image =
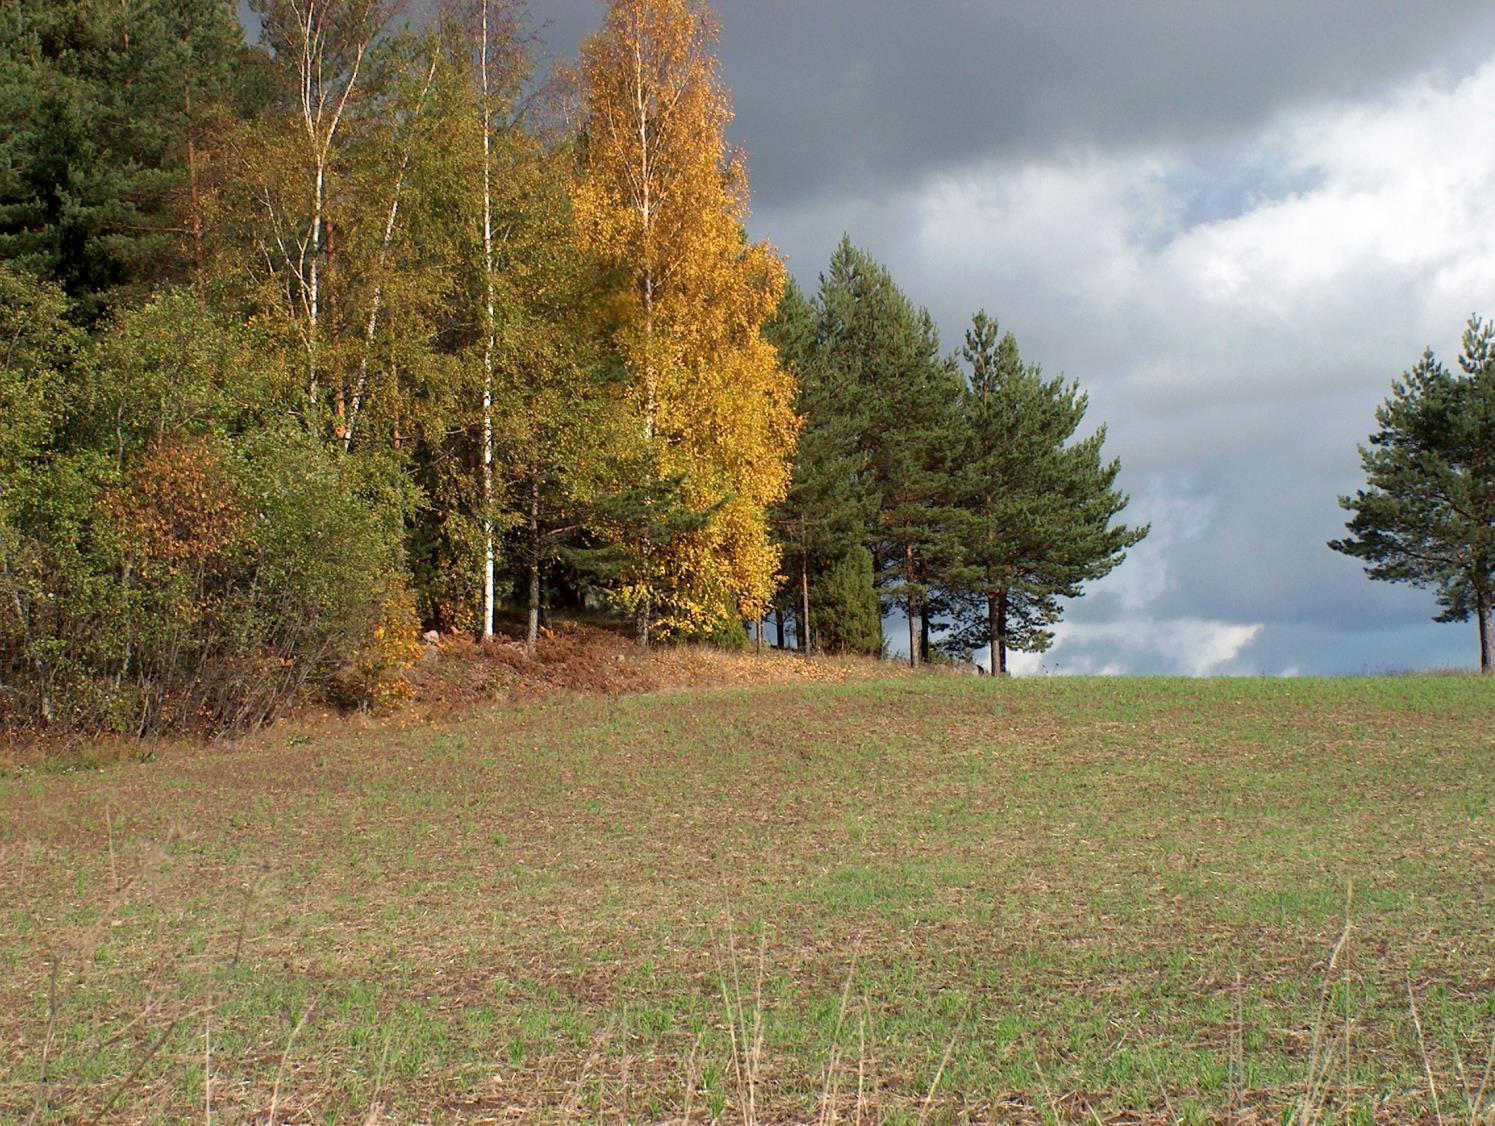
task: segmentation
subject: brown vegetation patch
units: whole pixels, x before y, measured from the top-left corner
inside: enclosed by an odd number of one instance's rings
[[[562,622],[553,630],[543,630],[531,653],[521,641],[502,634],[482,644],[464,635],[449,635],[426,647],[422,660],[407,675],[412,687],[412,714],[422,717],[445,714],[458,707],[499,700],[529,703],[578,695],[619,696],[686,688],[729,688],[798,683],[842,683],[853,680],[904,675],[904,667],[899,662],[852,657],[817,657],[807,662],[800,654],[766,647],[733,652],[703,645],[657,645],[643,650],[617,631],[577,622]]]

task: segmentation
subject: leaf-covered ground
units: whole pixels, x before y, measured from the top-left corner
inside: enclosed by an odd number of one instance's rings
[[[1495,1033],[1495,693],[1466,677],[1335,681],[989,680],[909,677],[487,707],[416,727],[351,722],[273,731],[230,747],[160,749],[152,759],[62,774],[16,769],[0,781],[0,1118],[276,1121],[645,1120],[1041,1121],[1278,1120],[1306,1099],[1335,1122],[1433,1116],[1428,1072],[1449,1122],[1495,1102],[1487,1062]]]

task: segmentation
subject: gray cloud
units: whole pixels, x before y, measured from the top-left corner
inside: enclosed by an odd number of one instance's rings
[[[1432,65],[1456,75],[1478,63],[1495,36],[1495,9],[1479,0],[1410,4],[1400,0],[1271,0],[1224,4],[1177,0],[1029,0],[1019,3],[959,0],[721,0],[713,5],[722,25],[721,60],[738,111],[733,138],[748,149],[758,198],[780,209],[823,194],[875,196],[937,172],[994,158],[1018,162],[1068,147],[1114,150],[1173,143],[1200,145],[1240,135],[1281,110],[1306,102],[1364,97]],[[552,57],[568,55],[601,18],[597,0],[549,0],[532,7]]]

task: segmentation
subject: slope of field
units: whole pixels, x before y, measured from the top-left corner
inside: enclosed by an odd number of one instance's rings
[[[1306,1099],[1351,1122],[1433,1116],[1429,1074],[1448,1121],[1471,1120],[1495,1036],[1495,697],[1486,683],[1457,677],[1342,682],[905,679],[759,686],[481,709],[419,727],[341,724],[61,775],[16,771],[0,780],[0,1116],[43,1120],[398,1121],[617,1119],[923,1121],[1276,1121]]]

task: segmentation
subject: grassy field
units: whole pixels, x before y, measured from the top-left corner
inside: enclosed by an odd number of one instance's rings
[[[1488,1072],[1495,1018],[1495,692],[1469,677],[1338,681],[973,680],[932,676],[489,707],[420,726],[350,722],[275,730],[225,748],[160,748],[143,760],[66,773],[12,771],[0,783],[0,1117],[77,1120],[357,1121],[676,1119],[743,1121],[1281,1121],[1307,1100],[1328,1121],[1470,1121]]]

